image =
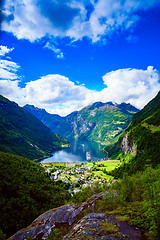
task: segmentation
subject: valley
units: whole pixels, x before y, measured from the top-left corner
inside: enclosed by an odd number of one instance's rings
[[[0,0],[0,240],[160,240],[160,59],[160,0],[27,0]]]
[[[160,117],[160,93],[140,111],[128,104],[123,104],[104,103],[98,102],[66,117],[53,116],[32,106],[32,110],[42,114],[38,119],[31,113],[5,98],[1,95],[0,102],[0,112],[1,116],[0,123],[0,172],[1,178],[0,189],[1,193],[0,202],[1,216],[0,227],[0,239],[5,240],[44,239],[48,240],[73,239],[96,239],[95,237],[110,239],[134,239],[138,240],[145,239],[155,240],[159,239],[160,200],[160,184],[159,180],[160,168],[160,157],[159,153],[160,139],[159,129]],[[90,162],[85,159],[87,151],[91,156]],[[47,116],[45,124],[39,120],[43,116]],[[53,127],[57,132],[47,126],[48,122],[53,123]],[[46,158],[38,162],[34,162],[37,158]],[[95,218],[98,225],[91,225]],[[64,135],[74,141],[69,142]],[[124,232],[124,224],[128,230]],[[59,135],[61,129],[63,137]],[[47,157],[53,153],[52,158]],[[87,225],[83,224],[86,220]]]

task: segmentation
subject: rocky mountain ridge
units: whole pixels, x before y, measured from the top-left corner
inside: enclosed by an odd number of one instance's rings
[[[130,122],[134,114],[140,110],[137,109],[129,104],[124,103],[118,104],[110,102],[104,103],[100,102],[96,102],[86,107],[79,111],[74,112],[63,118],[59,116],[57,122],[57,115],[51,114],[49,119],[48,113],[44,115],[44,110],[35,108],[34,106],[30,106],[28,105],[24,106],[25,109],[33,114],[41,120],[45,124],[58,134],[70,140],[75,138],[83,140],[88,140],[100,142],[106,145],[116,141],[121,133],[124,131]]]

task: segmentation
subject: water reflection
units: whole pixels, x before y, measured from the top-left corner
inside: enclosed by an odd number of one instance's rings
[[[105,157],[102,151],[100,150],[105,146],[103,146],[99,143],[88,141],[82,141],[76,140],[73,142],[71,142],[72,146],[71,147],[66,149],[60,150],[54,152],[52,157],[45,159],[44,159],[40,162],[85,162],[86,160],[86,152],[89,152],[91,156],[91,160],[94,161]]]

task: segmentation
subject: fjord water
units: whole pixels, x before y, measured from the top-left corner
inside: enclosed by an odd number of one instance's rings
[[[101,150],[104,146],[99,143],[90,141],[84,141],[74,140],[76,141],[70,143],[73,145],[69,148],[58,150],[52,153],[53,155],[52,157],[41,160],[40,162],[44,163],[55,162],[83,162],[87,161],[86,158],[86,152],[89,152],[91,156],[91,161],[95,161],[99,159],[104,158],[104,155],[102,151]]]

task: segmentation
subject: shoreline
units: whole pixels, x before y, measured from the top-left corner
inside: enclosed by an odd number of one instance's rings
[[[60,147],[55,147],[53,148],[51,153],[49,154],[51,155],[44,156],[40,158],[32,160],[34,161],[32,162],[38,162],[44,159],[46,159],[52,157],[54,152],[58,150],[59,150],[71,147],[72,146],[68,144],[68,146],[64,145]]]
[[[42,164],[80,164],[85,163],[83,164],[88,163],[93,163],[93,162],[87,161],[85,162],[42,162]],[[114,160],[110,159],[106,160],[108,159],[100,161],[95,162],[96,163],[111,162],[120,162],[120,160],[112,159]]]
[[[46,156],[36,159],[33,160],[33,162],[38,162],[44,159],[49,158],[53,156],[53,154],[49,155],[51,156]]]

